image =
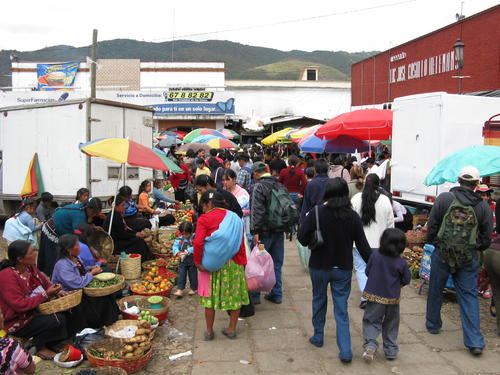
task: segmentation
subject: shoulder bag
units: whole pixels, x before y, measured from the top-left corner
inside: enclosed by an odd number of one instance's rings
[[[324,242],[319,224],[319,219],[318,206],[316,205],[314,209],[315,211],[316,228],[314,232],[313,233],[312,238],[310,242],[309,247],[312,251],[322,246]]]

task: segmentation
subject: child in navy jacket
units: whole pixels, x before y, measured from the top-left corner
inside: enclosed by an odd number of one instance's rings
[[[381,237],[379,250],[373,249],[365,271],[368,279],[363,295],[368,302],[364,313],[363,320],[364,352],[362,358],[368,362],[372,361],[378,346],[377,338],[382,332],[383,340],[383,347],[386,359],[391,360],[396,359],[398,352],[397,339],[399,327],[399,306],[401,287],[410,283],[411,277],[407,263],[400,255],[404,250],[406,246],[405,234],[400,229],[390,228],[384,231]]]
[[[179,265],[179,271],[178,276],[177,289],[173,296],[182,297],[184,289],[185,289],[187,276],[189,276],[190,288],[188,291],[188,295],[194,295],[198,287],[197,269],[194,263],[193,254],[193,223],[186,221],[180,224],[178,229],[181,234],[175,241],[173,245],[173,255],[181,258],[181,261]]]

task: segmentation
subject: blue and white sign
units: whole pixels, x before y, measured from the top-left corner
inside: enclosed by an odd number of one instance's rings
[[[177,115],[182,114],[206,114],[210,115],[219,114],[235,114],[234,102],[234,98],[231,98],[224,102],[211,103],[197,102],[184,103],[180,102],[170,103],[166,103],[151,105],[147,105],[155,110],[155,115],[164,115],[173,114]]]

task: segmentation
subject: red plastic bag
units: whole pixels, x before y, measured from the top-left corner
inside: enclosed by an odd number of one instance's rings
[[[276,282],[274,268],[274,263],[271,256],[261,244],[260,247],[255,246],[250,255],[245,269],[247,285],[249,291],[259,291],[270,292]]]

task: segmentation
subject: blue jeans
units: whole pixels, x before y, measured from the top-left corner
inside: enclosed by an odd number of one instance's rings
[[[337,345],[339,349],[339,356],[341,360],[352,359],[351,343],[348,310],[348,300],[351,289],[352,270],[343,270],[338,268],[324,269],[318,269],[310,268],[310,274],[313,290],[312,308],[313,312],[312,322],[314,330],[314,334],[311,340],[321,344],[323,343],[324,331],[328,301],[327,292],[330,283],[334,309],[334,315],[336,322],[336,333]]]
[[[189,276],[190,288],[193,290],[197,290],[198,288],[197,269],[194,263],[193,255],[187,255],[184,259],[179,265],[179,269],[177,283],[177,287],[181,290],[185,289],[187,276]]]
[[[367,282],[367,277],[365,272],[366,268],[366,264],[362,257],[357,249],[358,248],[353,248],[353,260],[356,278],[357,279],[358,287],[362,294],[364,290]],[[361,297],[361,301],[364,301],[366,299],[362,298]]]
[[[282,267],[284,260],[284,236],[282,232],[280,233],[274,233],[269,237],[261,237],[260,242],[264,245],[266,250],[270,253],[274,263],[274,268],[276,281],[275,285],[271,291],[268,296],[273,299],[277,301],[281,301],[283,296],[282,285]],[[260,301],[260,292],[250,292],[250,296],[253,302]]]
[[[477,289],[476,289],[479,266],[479,261],[475,258],[461,267],[457,269],[455,273],[451,275],[454,283],[460,311],[463,333],[464,345],[469,348],[473,347],[484,348],[484,341],[483,336],[480,331],[480,321],[479,302],[477,298]],[[442,292],[450,274],[449,266],[443,261],[439,250],[437,249],[431,254],[431,269],[428,296],[427,301],[426,324],[427,329],[432,330],[439,330],[442,326],[441,314],[442,298]]]

